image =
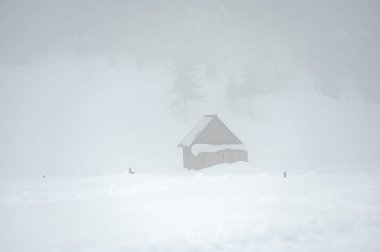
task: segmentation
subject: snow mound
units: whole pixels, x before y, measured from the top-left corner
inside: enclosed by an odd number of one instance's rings
[[[202,170],[190,170],[190,172],[199,174],[212,175],[220,175],[227,174],[234,175],[255,174],[259,172],[259,169],[253,165],[247,162],[240,161],[231,164],[227,163],[213,166],[201,169]]]
[[[196,156],[200,154],[200,153],[211,152],[217,152],[225,150],[238,150],[247,151],[247,148],[242,144],[238,144],[218,145],[200,144],[196,144],[191,147],[192,153]]]

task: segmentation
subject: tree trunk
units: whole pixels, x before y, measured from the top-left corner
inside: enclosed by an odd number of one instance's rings
[[[253,119],[253,115],[252,102],[253,98],[252,100],[252,95],[251,97],[250,95],[249,99],[248,103],[249,101],[248,107],[249,105],[249,115],[251,119]]]
[[[185,100],[184,105],[184,112],[185,122],[188,122],[188,110],[187,103]]]

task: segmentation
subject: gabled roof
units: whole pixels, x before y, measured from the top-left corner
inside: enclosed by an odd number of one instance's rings
[[[209,144],[212,144],[218,145],[219,144],[243,144],[224,124],[216,115],[205,115],[201,120],[182,141],[179,143],[178,147],[189,147],[196,143],[204,143],[208,144],[210,141],[214,142]]]
[[[200,134],[209,124],[216,116],[217,115],[205,115],[201,120],[190,132],[179,144],[178,147],[189,147]]]

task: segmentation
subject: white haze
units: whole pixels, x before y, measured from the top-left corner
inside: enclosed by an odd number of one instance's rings
[[[181,151],[175,146],[204,114],[217,114],[248,147],[250,162],[263,169],[298,169],[324,171],[340,169],[361,170],[365,167],[376,167],[380,162],[380,79],[379,66],[380,22],[378,1],[303,1],[299,0],[283,1],[146,1],[56,1],[46,0],[34,1],[0,0],[0,174],[6,176],[77,176],[116,173],[131,167],[137,172],[174,173],[182,169]],[[189,105],[189,122],[184,122],[181,107],[169,108],[174,98],[168,91],[172,88],[172,70],[183,60],[190,61],[195,65],[205,102],[194,102]],[[232,75],[240,85],[246,72],[255,76],[255,81],[271,87],[268,91],[255,95],[253,101],[253,118],[249,117],[246,98],[238,98],[234,112],[226,101],[226,87]]]

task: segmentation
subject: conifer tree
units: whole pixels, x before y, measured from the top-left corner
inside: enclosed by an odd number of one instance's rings
[[[252,108],[254,97],[264,95],[270,92],[271,86],[270,84],[263,74],[262,67],[261,68],[257,67],[254,73],[248,69],[245,70],[242,77],[242,83],[240,87],[240,91],[242,96],[248,98],[248,103],[249,115],[252,119],[253,117],[253,108]]]
[[[236,109],[236,101],[239,97],[239,87],[235,82],[235,78],[232,74],[229,79],[229,81],[226,87],[226,101],[229,106],[234,113]]]
[[[257,80],[255,80],[252,74],[247,70],[245,70],[242,77],[243,81],[243,82],[240,87],[240,91],[242,96],[247,98],[248,100],[249,117],[253,118],[252,104],[253,98],[256,92],[256,87],[255,87]]]
[[[196,75],[197,71],[194,65],[188,62],[182,62],[177,65],[176,69],[174,69],[172,73],[174,87],[168,92],[175,95],[175,99],[170,106],[172,108],[181,105],[183,106],[184,114],[184,118],[187,123],[188,119],[188,103],[195,101],[204,101],[204,96],[199,93],[199,90],[202,86],[198,84],[199,80]]]

